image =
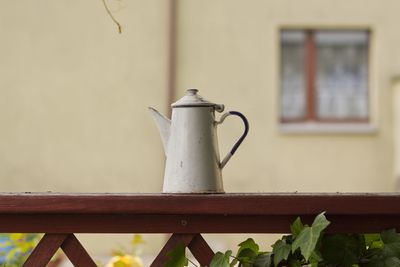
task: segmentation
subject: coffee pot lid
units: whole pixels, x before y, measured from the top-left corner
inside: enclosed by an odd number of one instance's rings
[[[224,108],[224,105],[220,104],[213,103],[205,99],[201,96],[198,93],[198,89],[187,89],[186,92],[185,96],[184,96],[180,99],[171,105],[173,107],[171,108],[186,107],[215,107],[215,108],[218,112],[222,112]]]

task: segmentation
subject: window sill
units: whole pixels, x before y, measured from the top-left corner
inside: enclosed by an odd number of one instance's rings
[[[378,129],[375,125],[367,123],[332,123],[310,122],[305,122],[303,123],[284,123],[280,124],[279,129],[281,133],[286,134],[373,134],[377,133]]]

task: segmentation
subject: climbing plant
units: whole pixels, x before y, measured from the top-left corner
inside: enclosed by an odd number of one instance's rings
[[[230,267],[234,266],[245,267],[298,267],[302,266],[319,267],[400,267],[400,236],[394,229],[386,230],[378,234],[325,234],[324,230],[328,227],[330,223],[323,212],[316,217],[311,225],[304,224],[299,217],[290,225],[291,234],[285,235],[274,243],[269,251],[264,251],[260,249],[260,245],[250,238],[240,243],[236,255],[230,250],[223,252],[217,252],[211,262],[210,267]],[[180,244],[169,253],[168,267],[182,267],[196,264],[187,259],[185,253],[185,248]]]

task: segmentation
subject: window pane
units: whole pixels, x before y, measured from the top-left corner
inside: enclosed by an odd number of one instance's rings
[[[364,31],[349,31],[345,32],[335,31],[315,32],[315,39],[317,51],[316,68],[316,109],[317,117],[323,119],[364,119],[368,118],[368,33]]]
[[[284,119],[294,119],[303,118],[305,115],[305,92],[304,73],[303,69],[304,63],[304,44],[305,36],[302,31],[282,31],[281,34],[281,117]]]

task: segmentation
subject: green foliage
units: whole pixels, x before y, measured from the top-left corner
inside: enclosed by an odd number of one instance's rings
[[[359,259],[362,254],[362,249],[363,245],[360,239],[363,236],[357,235],[329,235],[324,238],[324,245],[322,254],[325,261],[336,266],[341,266],[345,267],[347,266],[351,267],[359,262]],[[365,242],[364,245],[365,248]]]
[[[0,266],[15,267],[21,267],[29,254],[37,244],[41,235],[34,234],[10,233],[12,234],[0,234],[2,240],[0,243],[0,249],[5,251],[4,252],[0,252],[0,256],[5,257],[5,262]]]
[[[251,264],[253,263],[259,254],[259,247],[255,242],[253,239],[250,238],[245,241],[239,244],[239,249],[236,256],[236,261],[231,264],[236,264],[237,261],[241,262],[242,266],[246,267],[248,266],[252,266]]]
[[[394,229],[386,230],[378,234],[324,234],[324,230],[328,227],[330,223],[323,213],[316,216],[311,226],[304,224],[299,217],[290,226],[291,234],[284,236],[273,244],[271,252],[264,251],[260,251],[260,247],[251,237],[240,244],[236,256],[232,256],[232,251],[221,252],[217,252],[212,260],[210,267],[299,267],[303,266],[316,267],[400,267],[400,236]],[[182,261],[182,257],[184,257],[184,248],[179,250],[174,251],[181,255],[174,255]],[[188,266],[186,265],[167,265],[170,266]]]
[[[226,254],[219,252],[217,252],[213,258],[212,262],[210,263],[210,267],[230,267],[230,263],[229,263],[232,252],[233,251],[229,250],[228,251],[224,253]]]
[[[369,243],[371,244],[371,248],[369,247],[366,252],[365,261],[366,262],[365,267],[400,267],[400,237],[393,228],[392,230],[383,231],[380,235],[380,240],[376,237],[374,241]],[[382,241],[383,245],[379,244],[379,241]],[[376,245],[378,241],[378,245]]]
[[[185,247],[183,244],[179,244],[173,248],[167,255],[168,256],[168,260],[165,266],[166,267],[183,267],[188,266],[188,259],[186,258]]]
[[[308,261],[312,253],[315,249],[318,241],[321,235],[321,233],[330,223],[326,218],[322,212],[315,219],[311,227],[306,225],[301,230],[298,235],[294,240],[292,246],[292,252],[297,251],[295,250],[299,248],[306,261]]]
[[[297,218],[294,222],[290,227],[293,238],[295,238],[299,235],[302,230],[303,230],[304,226],[300,218],[301,217],[297,217]]]
[[[287,260],[291,252],[292,248],[291,244],[287,244],[285,240],[279,240],[271,247],[273,247],[273,251],[272,252],[274,256],[274,265],[277,266],[278,266],[279,263],[285,260]]]
[[[383,249],[384,245],[383,240],[382,242],[381,235],[379,234],[366,234],[364,235],[365,241],[366,246],[370,249]]]

